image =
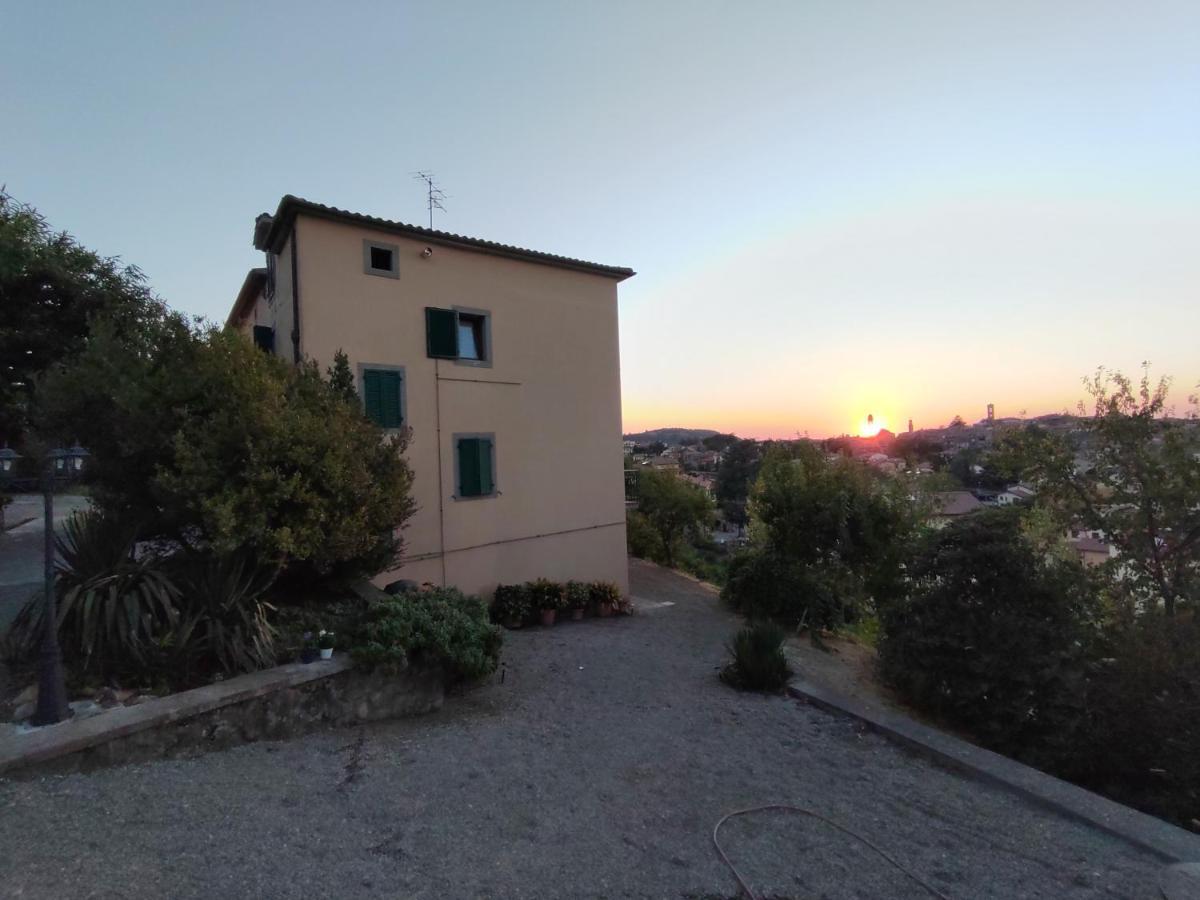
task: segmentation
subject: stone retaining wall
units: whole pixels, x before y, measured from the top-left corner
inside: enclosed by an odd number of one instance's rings
[[[82,720],[75,720],[0,739],[0,776],[19,777],[90,770],[101,766],[189,756],[259,740],[280,740],[322,728],[352,725],[378,720],[427,713],[442,707],[445,681],[439,668],[411,669],[395,675],[359,672],[347,658],[305,665],[295,664],[258,672],[129,707],[119,708]]]

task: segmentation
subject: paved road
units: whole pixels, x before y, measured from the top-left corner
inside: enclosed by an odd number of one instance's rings
[[[5,510],[6,521],[14,527],[0,534],[0,635],[4,632],[13,618],[32,593],[42,589],[45,527],[42,495],[23,494],[15,496],[13,502]],[[54,519],[57,531],[69,515],[88,506],[87,498],[73,495],[59,495],[55,497]]]
[[[713,852],[710,835],[717,818],[733,809],[775,802],[801,803],[858,830],[953,898],[1152,898],[1160,865],[1122,842],[1032,807],[1007,793],[933,767],[843,720],[788,699],[737,694],[715,678],[734,621],[705,590],[674,574],[635,562],[634,592],[648,607],[637,616],[517,632],[506,642],[506,677],[455,699],[433,716],[244,747],[191,760],[168,761],[30,782],[0,782],[0,896],[27,898],[309,898],[483,897],[728,898],[737,885]],[[770,897],[924,899],[925,895],[863,847],[809,820],[764,814],[731,822],[721,833],[727,849],[756,889]]]

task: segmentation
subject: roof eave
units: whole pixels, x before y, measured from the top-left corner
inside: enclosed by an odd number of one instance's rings
[[[238,293],[237,297],[226,321],[226,327],[234,327],[244,318],[253,302],[261,291],[266,281],[267,270],[263,268],[252,268],[248,272]]]
[[[323,205],[288,194],[281,199],[265,242],[270,252],[279,253],[291,232],[296,216],[301,214],[319,218],[353,224],[421,240],[427,243],[576,271],[608,278],[621,282],[637,274],[628,267],[609,266],[501,244],[379,218]]]

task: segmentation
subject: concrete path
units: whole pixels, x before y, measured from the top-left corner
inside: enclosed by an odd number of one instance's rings
[[[716,680],[725,642],[737,624],[708,591],[673,573],[635,561],[632,584],[646,611],[629,619],[591,621],[512,633],[506,644],[504,678],[456,699],[432,716],[173,761],[28,782],[0,782],[0,896],[25,898],[590,897],[729,898],[737,886],[711,847],[712,826],[725,812],[766,803],[803,804],[857,831],[952,898],[1154,898],[1161,865],[1122,842],[1030,806],[1013,795],[942,771],[839,718],[786,698],[737,694]],[[731,821],[720,833],[727,851],[756,890],[768,897],[925,899],[925,894],[862,845],[808,819],[768,813]]]
[[[43,496],[35,494],[17,494],[5,511],[6,521],[14,526],[0,534],[0,635],[4,632],[13,618],[32,594],[41,589],[43,581],[44,527]],[[72,513],[87,508],[87,497],[72,495],[57,495],[54,499],[54,518],[56,530],[61,534],[61,525]]]

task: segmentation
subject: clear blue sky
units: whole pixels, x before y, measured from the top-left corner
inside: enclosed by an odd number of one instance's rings
[[[260,262],[249,242],[253,217],[286,193],[419,224],[425,215],[413,169],[432,168],[449,196],[437,227],[638,269],[621,290],[625,426],[695,425],[761,435],[852,431],[868,411],[897,423],[940,424],[957,412],[972,420],[993,400],[1001,415],[1062,409],[1080,396],[1079,378],[1100,363],[1130,369],[1146,358],[1186,389],[1200,380],[1200,3],[529,3],[424,4],[5,3],[1,9],[0,182],[88,245],[142,266],[157,291],[179,309],[222,320],[246,269]]]

